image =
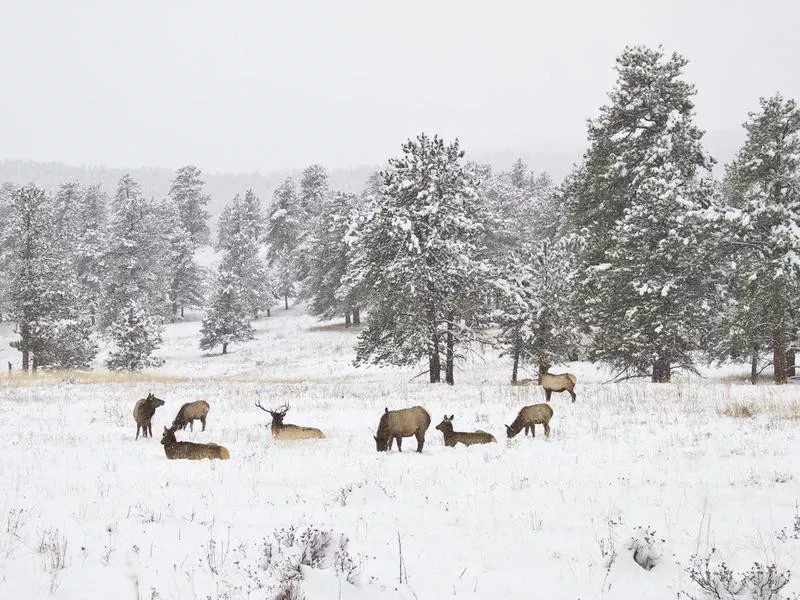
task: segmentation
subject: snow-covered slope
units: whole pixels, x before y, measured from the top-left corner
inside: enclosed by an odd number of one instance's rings
[[[544,400],[540,389],[508,386],[509,367],[489,352],[465,365],[454,387],[432,386],[409,370],[352,367],[354,332],[332,323],[318,324],[295,308],[257,322],[258,338],[224,356],[204,356],[197,348],[198,322],[168,326],[161,370],[125,381],[77,378],[74,384],[46,377],[0,381],[0,599],[55,598],[65,600],[112,597],[145,599],[297,597],[310,599],[575,598],[663,599],[685,590],[702,597],[686,571],[692,555],[713,553],[741,572],[757,561],[797,571],[800,566],[800,508],[800,408],[796,388],[729,384],[716,377],[664,385],[637,383],[601,385],[609,376],[584,363],[566,366],[578,376],[578,402],[554,394],[552,436],[506,440],[504,427],[522,406]],[[179,439],[223,444],[231,451],[229,461],[167,461],[158,439],[183,402],[202,398],[211,403],[207,431],[178,432]],[[372,436],[383,408],[425,405],[433,419],[422,455],[414,454],[415,440],[407,439],[402,453],[377,454]],[[253,406],[256,399],[265,405],[290,404],[287,422],[321,427],[326,440],[276,444],[270,437],[267,415]],[[498,437],[496,445],[446,448],[435,426],[445,413],[454,413],[457,430],[485,429]],[[154,415],[154,438],[134,441],[133,403],[151,391],[167,402]],[[632,558],[637,547],[656,564],[644,571]],[[743,405],[756,414],[751,419],[725,416]],[[2,358],[17,359],[1,340]]]

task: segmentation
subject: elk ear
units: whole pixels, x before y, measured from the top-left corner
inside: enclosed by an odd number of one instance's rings
[[[388,407],[385,407],[385,414],[389,412],[388,409]]]
[[[375,436],[373,435],[374,440],[377,442],[378,442],[378,440],[377,436]]]
[[[448,418],[452,421],[454,417],[454,414],[450,414],[452,415]]]
[[[507,431],[511,429],[510,428],[508,425],[504,425]]]

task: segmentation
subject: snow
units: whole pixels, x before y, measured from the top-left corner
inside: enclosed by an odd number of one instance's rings
[[[704,379],[679,377],[671,384],[602,384],[610,375],[585,362],[555,367],[577,375],[577,403],[554,393],[551,437],[505,439],[504,427],[523,405],[544,401],[540,388],[509,386],[510,367],[486,347],[457,374],[455,387],[427,384],[411,370],[352,367],[355,333],[334,322],[318,324],[296,307],[255,323],[257,340],[231,348],[230,355],[204,355],[197,349],[199,322],[169,325],[165,331],[164,366],[128,379],[74,374],[76,384],[65,383],[60,376],[0,380],[0,444],[0,599],[81,599],[114,595],[139,599],[274,598],[280,577],[299,571],[298,585],[307,599],[565,598],[662,599],[684,591],[699,594],[685,570],[693,554],[707,555],[713,546],[734,570],[747,570],[756,561],[798,571],[800,542],[791,536],[800,497],[800,409],[795,386],[744,385],[747,367],[733,365]],[[223,444],[231,451],[230,461],[168,461],[159,442],[160,432],[184,402],[203,398],[211,404],[206,431],[185,432],[179,439]],[[425,405],[433,418],[421,456],[407,439],[402,452],[376,453],[372,436],[383,408]],[[318,566],[299,565],[291,572],[299,545],[280,545],[290,527],[330,530],[334,541],[348,537],[347,551],[360,572],[353,586],[335,566],[332,547]],[[271,440],[266,415],[252,405],[259,399],[263,405],[290,402],[287,422],[322,427],[328,439],[279,444]],[[435,427],[444,413],[454,413],[456,430],[485,429],[496,436],[498,444],[447,449]],[[166,402],[153,419],[154,438],[134,441],[133,403],[151,391]],[[645,571],[632,558],[648,530],[655,532],[655,567]],[[752,408],[754,418],[734,418],[723,413],[738,404]],[[19,362],[6,343],[12,333],[4,325],[0,357]],[[270,567],[262,556],[265,542],[276,550]],[[57,556],[66,541],[64,568],[57,568]],[[783,592],[799,590],[795,579]]]

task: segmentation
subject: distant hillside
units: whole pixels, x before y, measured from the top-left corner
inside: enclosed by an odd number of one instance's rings
[[[120,178],[128,172],[139,183],[145,195],[160,198],[167,194],[175,172],[169,169],[145,167],[126,169],[86,166],[72,166],[60,163],[13,160],[1,160],[0,165],[0,182],[8,181],[18,185],[34,183],[47,189],[54,189],[66,181],[77,181],[81,184],[100,184],[109,194],[113,193]],[[207,191],[212,198],[208,208],[214,219],[219,215],[224,205],[236,194],[251,189],[268,205],[271,201],[273,191],[288,175],[299,179],[302,170],[273,172],[268,174],[256,173],[246,174],[204,173]],[[334,169],[329,172],[332,187],[338,190],[356,192],[363,188],[369,175],[379,166],[364,166],[350,169]]]

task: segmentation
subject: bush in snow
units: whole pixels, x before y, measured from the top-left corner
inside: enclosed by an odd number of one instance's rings
[[[109,334],[117,347],[105,362],[110,370],[119,370],[136,371],[151,367],[163,365],[163,359],[152,357],[152,353],[161,345],[162,318],[148,313],[143,307],[133,304],[110,327]]]
[[[716,600],[788,600],[800,597],[796,594],[789,596],[781,593],[790,581],[790,571],[780,571],[775,564],[765,565],[755,562],[749,571],[736,573],[723,561],[712,567],[712,562],[716,549],[712,549],[709,555],[703,556],[693,555],[691,560],[692,564],[687,568],[687,572],[700,591],[698,595],[682,592],[682,596],[691,600],[711,599]]]
[[[657,538],[655,531],[648,526],[637,526],[628,548],[633,554],[634,561],[645,570],[649,571],[657,565],[663,554],[661,545],[666,541],[662,538]]]

